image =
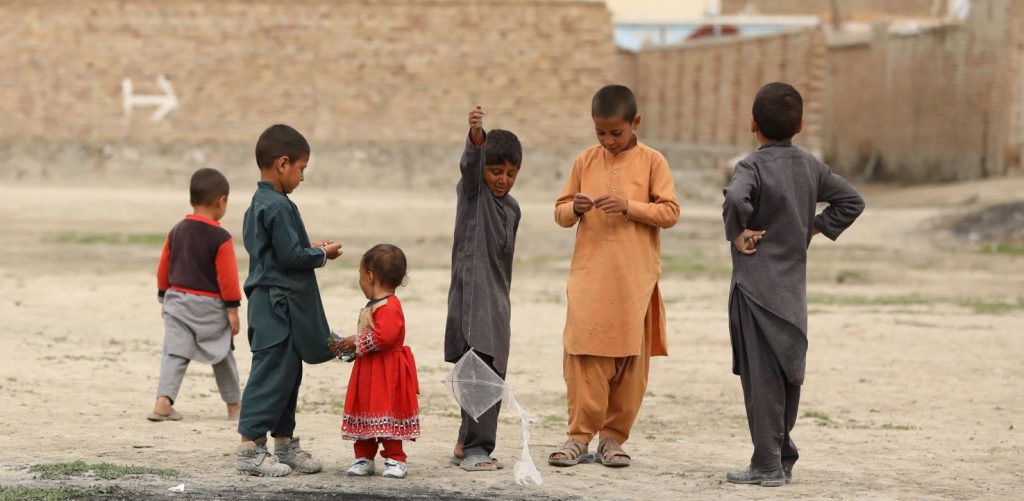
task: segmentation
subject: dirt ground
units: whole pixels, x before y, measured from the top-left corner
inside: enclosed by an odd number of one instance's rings
[[[410,258],[411,281],[399,294],[406,308],[409,341],[420,367],[423,437],[408,445],[410,474],[405,480],[347,478],[343,473],[351,458],[351,443],[339,440],[339,421],[350,365],[336,362],[306,367],[297,422],[304,446],[325,461],[323,473],[275,479],[245,478],[234,474],[232,452],[239,438],[226,417],[209,366],[192,365],[176,406],[186,417],[179,423],[146,422],[154,397],[163,336],[154,276],[162,236],[188,210],[186,193],[169,187],[129,188],[22,185],[0,186],[0,338],[5,356],[0,364],[0,421],[5,439],[0,462],[0,485],[48,487],[117,484],[135,498],[328,498],[655,499],[1004,499],[1019,496],[1024,464],[1024,249],[1018,246],[988,246],[959,240],[943,229],[951,217],[998,203],[1024,199],[1024,178],[922,188],[867,187],[868,212],[836,243],[814,240],[809,273],[810,353],[800,417],[793,435],[802,453],[791,485],[775,489],[725,484],[724,471],[745,466],[751,451],[738,378],[731,374],[726,312],[730,265],[717,200],[683,200],[682,223],[663,235],[663,290],[667,304],[671,357],[654,359],[647,398],[626,448],[635,457],[632,468],[612,470],[595,464],[556,470],[544,458],[563,439],[566,415],[560,365],[565,285],[574,232],[552,222],[551,201],[558,187],[517,194],[524,209],[513,286],[513,336],[509,378],[522,405],[533,415],[531,452],[546,480],[542,486],[514,486],[510,468],[494,473],[467,473],[447,464],[458,425],[457,410],[440,382],[450,367],[441,360],[454,204],[451,191],[425,193],[318,189],[310,182],[294,194],[312,237],[344,241],[346,255],[317,273],[333,329],[351,332],[363,300],[357,286],[354,262],[366,247],[384,240],[403,246]],[[46,481],[28,470],[32,464],[78,461],[175,468],[177,476],[130,476],[108,481],[88,476]],[[241,220],[252,186],[237,182],[224,225],[237,236],[243,274],[248,262],[240,246]],[[520,451],[518,421],[504,413],[496,455],[510,467]],[[238,336],[236,354],[244,382],[251,358],[244,336]],[[167,491],[184,482],[185,495]]]

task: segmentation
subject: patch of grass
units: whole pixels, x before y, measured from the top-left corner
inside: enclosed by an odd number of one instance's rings
[[[984,254],[989,254],[1015,256],[1024,256],[1024,245],[1013,244],[1009,243],[991,243],[993,244],[988,244],[980,248],[979,251]]]
[[[885,423],[881,425],[881,429],[886,430],[913,430],[917,428],[910,425],[901,425],[890,423]]]
[[[564,415],[550,414],[546,415],[542,418],[542,425],[560,425],[566,422]]]
[[[29,471],[38,474],[38,478],[50,480],[61,479],[71,476],[80,475],[93,472],[97,477],[110,480],[120,478],[127,475],[140,475],[149,474],[167,477],[173,477],[181,475],[178,471],[173,469],[126,465],[119,465],[108,463],[91,464],[80,460],[68,463],[38,464],[30,466]]]
[[[869,281],[866,273],[855,270],[842,270],[836,275],[836,283],[865,283]]]
[[[727,277],[731,275],[732,271],[731,264],[726,260],[705,256],[702,252],[698,251],[688,255],[664,254],[661,261],[662,272],[665,274],[680,274],[686,276],[698,276]]]
[[[822,426],[831,424],[832,420],[830,416],[824,412],[814,411],[808,411],[804,413],[803,417],[817,420],[817,424]]]
[[[1006,302],[990,301],[973,298],[957,298],[925,297],[916,295],[898,296],[856,296],[817,294],[809,294],[807,303],[824,305],[843,306],[916,306],[944,304],[950,304],[973,310],[977,314],[1005,314],[1024,309],[1024,297],[1019,297],[1016,302]],[[915,313],[911,310],[906,313]]]
[[[808,304],[815,304],[849,306],[896,306],[929,305],[942,302],[942,300],[937,298],[927,298],[915,295],[901,296],[864,296],[842,295],[810,294],[808,297]]]
[[[1013,312],[1019,310],[1024,310],[1024,297],[1020,297],[1016,303],[996,302],[968,299],[960,301],[958,305],[972,309],[978,314],[1004,314]]]
[[[39,501],[58,501],[87,498],[91,498],[99,496],[114,496],[127,497],[130,492],[117,485],[103,486],[77,487],[38,487],[16,486],[0,486],[0,501],[16,500]]]
[[[75,244],[92,245],[96,244],[109,245],[129,245],[152,246],[161,246],[166,238],[166,234],[158,234],[154,233],[146,234],[97,233],[61,233],[47,239],[47,240],[53,243],[64,244]]]

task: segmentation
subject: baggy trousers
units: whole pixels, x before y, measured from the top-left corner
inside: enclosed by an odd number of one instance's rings
[[[244,437],[255,440],[265,436],[268,431],[275,437],[292,437],[295,427],[295,413],[303,369],[301,357],[293,347],[289,337],[282,342],[267,348],[253,352],[251,371],[243,393],[238,429],[239,433]]]
[[[501,404],[500,399],[496,404],[479,416],[478,420],[474,420],[464,409],[461,413],[462,420],[457,441],[463,445],[464,456],[483,455],[489,456],[495,450],[498,421]],[[505,374],[498,372],[494,367],[494,357],[479,352],[475,353],[504,381]]]
[[[743,293],[739,287],[734,287],[729,309],[730,323],[736,334],[735,357],[737,362],[743,393],[749,429],[754,449],[750,462],[750,467],[761,470],[775,470],[783,465],[790,466],[799,458],[798,450],[790,435],[797,418],[801,386],[789,382],[776,355],[767,341],[772,329],[798,329],[761,307]]]
[[[645,332],[640,355],[625,357],[610,357],[563,354],[563,375],[566,383],[569,427],[568,436],[587,445],[597,433],[603,438],[610,438],[622,443],[626,442],[640,409],[647,385],[650,361],[650,346],[653,327],[650,312],[645,320]]]

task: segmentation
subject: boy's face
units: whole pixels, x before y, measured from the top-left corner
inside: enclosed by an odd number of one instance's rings
[[[486,165],[484,172],[484,179],[487,186],[493,196],[500,198],[507,194],[512,188],[514,184],[520,168],[508,162],[502,164]]]
[[[304,179],[304,173],[309,161],[309,156],[306,155],[293,162],[285,157],[281,157],[280,163],[277,167],[279,170],[279,179],[282,191],[286,194],[292,193]]]
[[[373,299],[373,275],[360,264],[359,273],[359,286],[364,295],[368,299]]]
[[[620,117],[613,117],[609,118],[594,116],[592,118],[594,122],[596,135],[599,142],[606,150],[613,154],[617,154],[628,148],[632,140],[634,134],[639,128],[641,118],[638,114],[632,121],[628,121]]]

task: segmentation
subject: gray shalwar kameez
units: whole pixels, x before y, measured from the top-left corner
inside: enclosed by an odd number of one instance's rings
[[[192,360],[213,366],[216,382],[222,398],[226,403],[240,403],[240,391],[236,365],[232,352],[232,338],[230,325],[225,310],[224,301],[218,298],[186,293],[171,289],[166,292],[162,300],[165,329],[163,356],[157,395],[168,397],[172,403],[175,401],[188,365]]]
[[[509,193],[499,198],[493,195],[484,181],[486,140],[484,146],[478,147],[468,138],[460,163],[461,179],[457,188],[457,206],[452,258],[452,275],[448,301],[448,311],[445,335],[445,360],[454,363],[468,350],[474,349],[503,379],[506,373],[510,341],[510,292],[513,255],[521,211],[517,202]],[[466,455],[489,455],[494,449],[500,402],[475,421],[464,413],[460,436]]]
[[[741,377],[749,426],[755,450],[749,466],[761,470],[774,470],[785,464],[790,467],[798,458],[798,451],[789,436],[796,419],[800,388],[804,380],[807,340],[806,257],[814,228],[833,241],[860,215],[864,208],[863,199],[851,185],[827,166],[788,141],[766,144],[738,163],[724,194],[723,215],[726,237],[731,243],[746,229],[767,231],[753,255],[743,255],[731,244],[733,267],[729,306],[730,334],[733,352],[733,372]],[[816,204],[822,202],[829,205],[816,216]]]

